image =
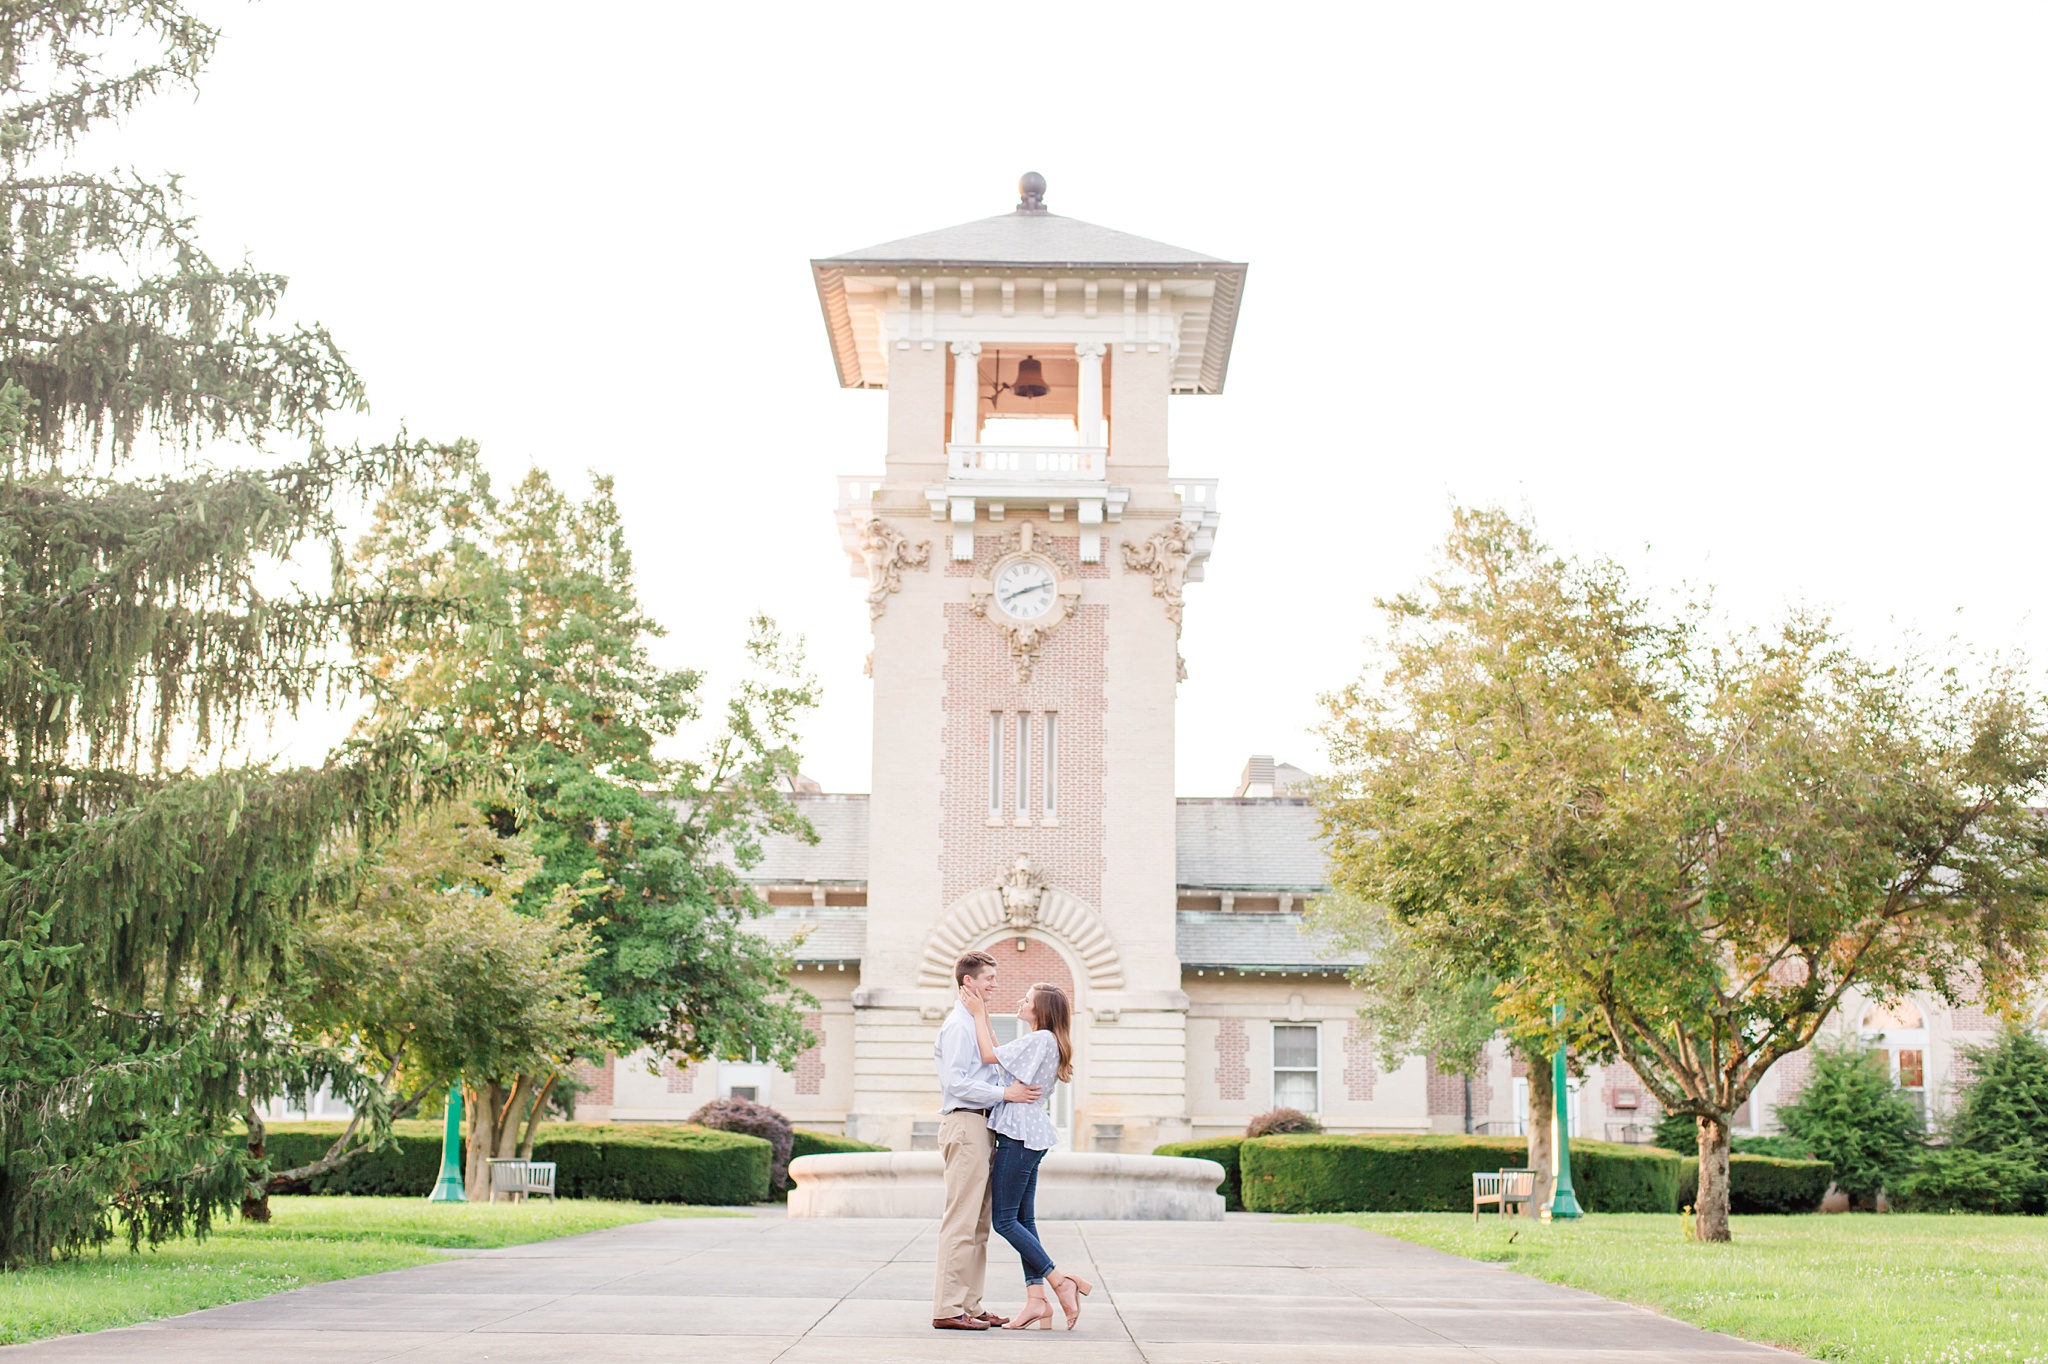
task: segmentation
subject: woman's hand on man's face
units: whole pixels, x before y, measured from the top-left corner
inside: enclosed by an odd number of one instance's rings
[[[986,1016],[987,1008],[986,1003],[977,990],[963,983],[960,987],[960,1002],[973,1014]]]

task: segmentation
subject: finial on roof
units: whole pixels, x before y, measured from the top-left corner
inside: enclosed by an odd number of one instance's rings
[[[1025,173],[1019,180],[1020,200],[1015,211],[1018,215],[1042,215],[1048,213],[1043,201],[1047,183],[1043,176],[1034,171]]]

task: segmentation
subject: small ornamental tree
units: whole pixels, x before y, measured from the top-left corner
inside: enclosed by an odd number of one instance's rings
[[[1253,1118],[1247,1125],[1246,1138],[1254,1138],[1277,1135],[1322,1133],[1324,1127],[1317,1119],[1297,1109],[1283,1107],[1265,1112]]]
[[[1796,1101],[1778,1108],[1776,1118],[1783,1131],[1833,1166],[1835,1187],[1855,1199],[1872,1199],[1913,1165],[1923,1142],[1923,1119],[1914,1102],[1892,1084],[1879,1054],[1858,1046],[1821,1046],[1814,1048],[1810,1076]]]
[[[1957,670],[1918,659],[1883,665],[1861,659],[1825,621],[1795,613],[1773,631],[1718,637],[1701,607],[1654,613],[1615,564],[1575,561],[1546,549],[1531,526],[1499,511],[1457,510],[1441,568],[1416,591],[1387,602],[1386,663],[1332,699],[1327,733],[1339,775],[1321,798],[1337,886],[1468,978],[1491,975],[1503,1030],[1540,1036],[1554,1007],[1605,1036],[1666,1110],[1697,1120],[1699,1237],[1726,1241],[1732,1117],[1773,1062],[1810,1044],[1851,987],[1887,996],[1919,991],[1959,1000],[1983,983],[1997,999],[2015,996],[2048,944],[2048,832],[2032,809],[2048,773],[2048,731],[2039,701],[2008,671],[1969,684]]]
[[[688,1121],[711,1128],[760,1138],[771,1143],[770,1191],[779,1194],[788,1188],[788,1165],[792,1157],[794,1138],[792,1123],[776,1109],[742,1097],[726,1097],[709,1102],[691,1115]]]

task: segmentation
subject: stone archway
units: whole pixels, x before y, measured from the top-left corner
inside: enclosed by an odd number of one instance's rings
[[[1036,887],[1036,900],[1027,919],[1005,894],[1005,886],[995,885],[967,894],[947,909],[927,939],[918,970],[918,985],[943,989],[950,985],[953,965],[962,953],[1002,937],[1047,938],[1063,948],[1092,989],[1120,989],[1124,978],[1116,946],[1091,905],[1053,886]]]

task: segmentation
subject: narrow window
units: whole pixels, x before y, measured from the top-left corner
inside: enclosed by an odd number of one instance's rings
[[[1043,816],[1047,819],[1055,819],[1057,810],[1058,760],[1058,716],[1056,712],[1046,712],[1044,716],[1043,799]]]
[[[1030,773],[1030,717],[1028,712],[1019,712],[1017,716],[1016,817],[1020,823],[1029,820],[1031,800]]]
[[[1001,817],[1003,798],[1002,752],[1003,742],[1003,716],[1001,712],[991,712],[989,724],[989,784],[988,789],[989,815],[992,820]]]
[[[1273,1106],[1292,1108],[1311,1114],[1319,1112],[1319,1028],[1315,1025],[1274,1024],[1273,1029]]]

